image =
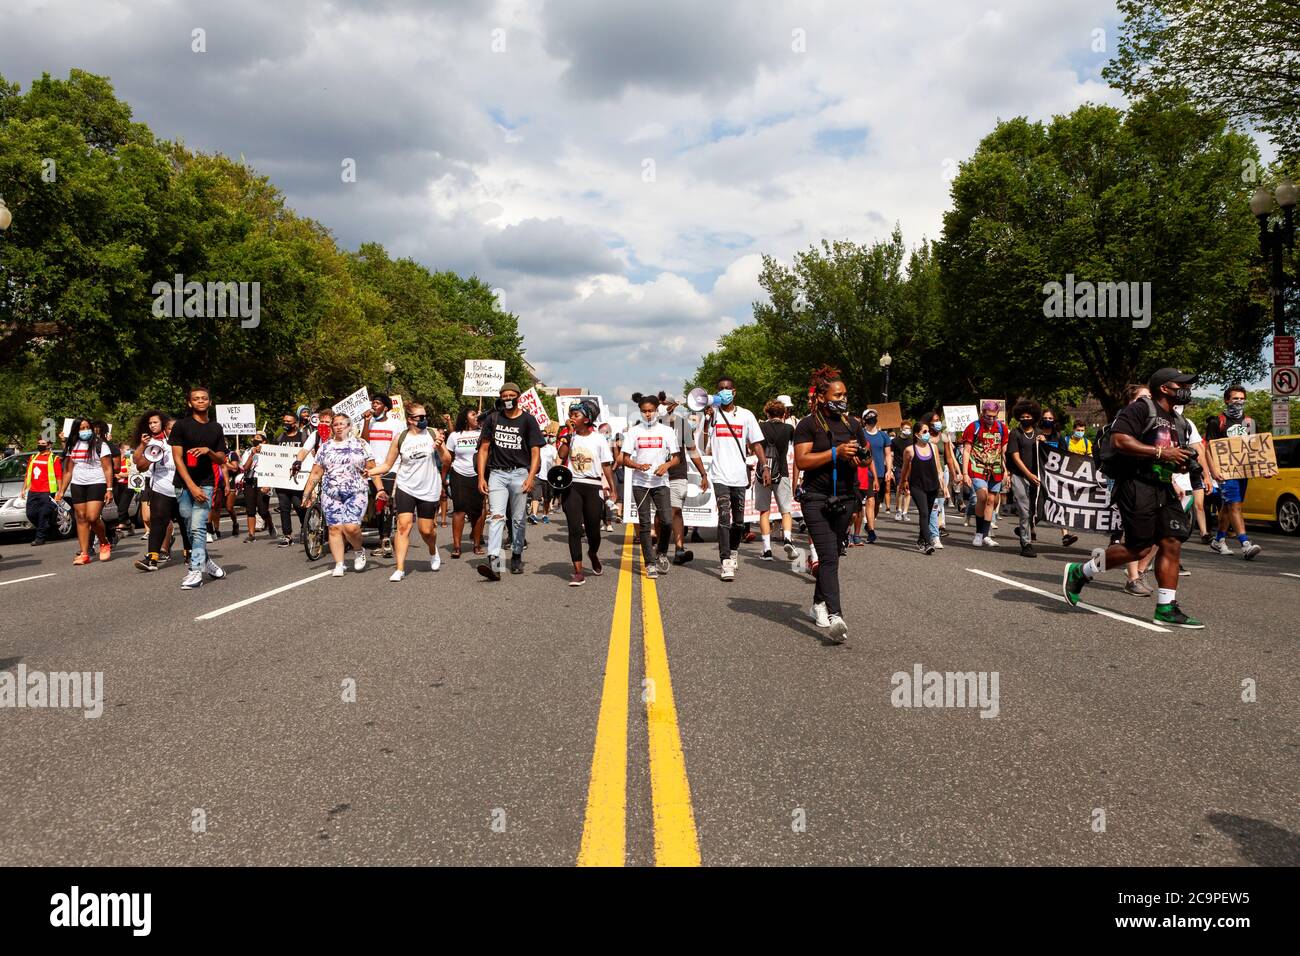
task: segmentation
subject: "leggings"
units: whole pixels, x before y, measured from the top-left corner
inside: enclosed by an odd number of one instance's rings
[[[840,591],[838,577],[839,543],[847,531],[851,518],[851,512],[847,507],[837,516],[827,516],[823,511],[827,496],[805,493],[802,500],[803,518],[818,554],[819,561],[814,598],[815,603],[824,603],[829,614],[841,614]]]
[[[575,482],[562,493],[562,506],[566,519],[571,560],[580,563],[582,556],[581,545],[584,527],[588,543],[588,553],[593,556],[597,555],[601,539],[601,524],[603,509],[600,485]]]
[[[917,507],[918,525],[918,544],[924,545],[931,543],[930,530],[930,517],[938,494],[937,490],[926,490],[913,483],[910,487],[910,494]]]
[[[177,499],[152,489],[149,493],[150,515],[148,542],[148,553],[157,555],[165,538],[166,529],[169,522],[175,522],[180,528],[180,538],[187,551],[189,539],[185,525],[180,515]]]
[[[667,485],[660,487],[641,487],[634,484],[632,490],[633,501],[637,508],[643,559],[645,566],[652,564],[651,518],[651,505],[657,511],[659,528],[657,551],[660,556],[666,555],[672,535],[672,512],[669,489]]]
[[[246,516],[257,514],[261,516],[268,532],[273,532],[274,527],[269,508],[269,495],[263,495],[255,481],[251,482],[246,480],[244,488],[244,500]]]
[[[292,533],[291,520],[291,512],[296,511],[301,525],[305,518],[305,509],[302,504],[303,496],[300,490],[283,489],[277,489],[278,508],[281,518],[282,530],[284,537],[290,537]]]
[[[133,522],[128,515],[131,501],[135,494],[125,482],[119,482],[114,485],[114,499],[118,516],[116,528],[121,529],[130,529]]]
[[[745,487],[727,486],[713,482],[712,486],[717,501],[718,515],[717,535],[720,557],[724,561],[730,558],[731,552],[738,549],[744,534],[744,517]],[[729,532],[726,523],[729,517],[731,522]]]

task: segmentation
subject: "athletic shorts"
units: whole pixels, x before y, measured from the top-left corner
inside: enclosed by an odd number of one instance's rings
[[[669,480],[670,500],[670,506],[675,509],[681,509],[687,496],[689,484],[688,479],[684,478]]]
[[[102,503],[107,492],[107,484],[102,482],[94,485],[70,485],[69,502],[74,505],[97,501]]]
[[[1143,549],[1165,538],[1172,537],[1185,542],[1191,534],[1191,523],[1172,486],[1134,479],[1116,481],[1114,496],[1114,502],[1119,511],[1126,545],[1133,550]]]
[[[972,477],[972,483],[974,491],[984,490],[994,494],[1001,494],[1003,489],[1003,481],[1001,477],[991,481],[987,479],[979,477]]]
[[[410,513],[415,513],[419,519],[435,519],[440,501],[436,500],[428,501],[416,498],[398,487],[393,498],[394,513],[398,515]]]
[[[1243,503],[1246,494],[1248,479],[1225,479],[1222,483],[1221,499],[1224,504]]]
[[[790,477],[786,476],[774,481],[771,486],[764,486],[761,481],[755,483],[755,508],[761,514],[770,510],[771,502],[774,491],[779,511],[782,515],[789,514],[792,508],[793,496]]]
[[[465,476],[453,470],[449,474],[450,482],[450,489],[454,511],[465,513],[473,520],[477,520],[477,516],[482,513],[484,505],[484,497],[478,488],[478,481],[477,476]]]

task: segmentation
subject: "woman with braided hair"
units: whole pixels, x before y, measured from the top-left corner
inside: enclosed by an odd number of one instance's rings
[[[810,414],[798,423],[793,436],[795,464],[803,475],[803,495],[801,501],[804,520],[820,560],[816,573],[816,584],[811,615],[818,626],[828,628],[830,640],[841,644],[847,637],[847,628],[842,613],[838,575],[841,541],[845,535],[857,500],[857,469],[862,430],[860,423],[848,414],[847,390],[838,370],[825,366],[813,372],[810,393]]]

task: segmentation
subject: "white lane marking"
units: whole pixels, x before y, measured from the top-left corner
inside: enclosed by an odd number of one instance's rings
[[[1168,633],[1168,629],[1155,624],[1095,606],[1079,603],[1073,607],[1087,610],[1097,614],[1157,632]],[[978,569],[966,568],[970,572],[990,578],[1015,587],[1045,596],[1064,603],[1069,603],[1064,596],[1057,594],[1008,578]]]
[[[38,579],[53,576],[57,573],[52,572],[50,573],[42,574],[4,581],[0,581],[0,586]]]
[[[221,608],[206,613],[195,618],[196,621],[209,620],[279,594],[302,585],[332,574],[331,569],[285,585]]]
[[[1280,575],[1296,578],[1300,578],[1300,574],[1297,574],[1285,572],[1279,572]]]

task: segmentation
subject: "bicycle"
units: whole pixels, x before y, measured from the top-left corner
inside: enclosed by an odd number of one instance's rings
[[[302,521],[301,538],[308,561],[316,561],[323,555],[328,534],[324,514],[319,495],[315,495],[310,505],[305,508]]]

